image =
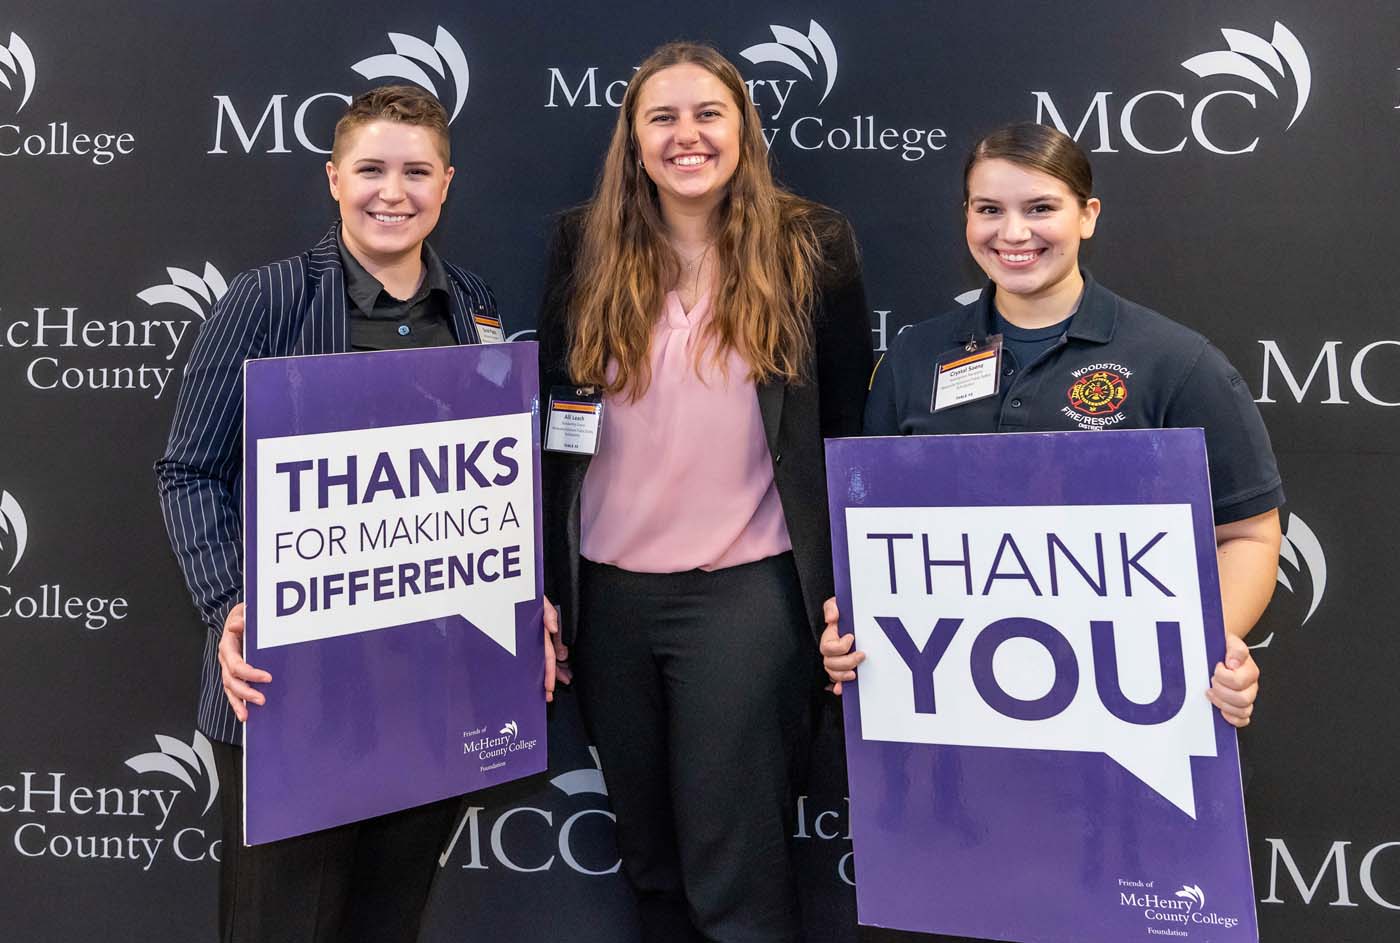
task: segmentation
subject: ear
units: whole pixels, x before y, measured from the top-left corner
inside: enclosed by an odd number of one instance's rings
[[[338,203],[340,199],[338,189],[338,171],[336,165],[331,161],[327,161],[325,166],[330,194],[334,200]]]
[[[448,166],[445,170],[441,194],[440,203],[445,203],[447,196],[450,184],[455,174],[455,167]]]
[[[1089,239],[1094,235],[1097,221],[1101,208],[1101,204],[1099,198],[1089,198],[1081,209],[1080,232],[1081,239]]]

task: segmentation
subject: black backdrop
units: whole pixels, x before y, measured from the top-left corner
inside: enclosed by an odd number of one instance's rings
[[[1395,938],[1400,897],[1393,622],[1397,592],[1394,490],[1400,467],[1400,340],[1392,243],[1400,206],[1394,170],[1400,147],[1400,15],[1387,0],[1135,3],[721,2],[671,11],[652,3],[486,2],[147,3],[25,3],[0,12],[0,198],[6,222],[0,285],[0,936],[24,941],[209,939],[213,928],[217,789],[199,758],[192,711],[202,635],[167,547],[149,468],[163,445],[181,364],[224,278],[313,244],[334,216],[321,169],[339,99],[369,86],[367,59],[395,52],[389,33],[463,50],[467,68],[405,40],[388,73],[427,79],[459,114],[452,125],[457,176],[435,243],[493,284],[510,331],[531,335],[551,214],[587,197],[630,68],[662,40],[710,39],[750,77],[782,179],[850,216],[862,241],[876,347],[903,326],[948,308],[979,281],[961,242],[959,165],[976,135],[1008,120],[1058,120],[1092,152],[1104,211],[1089,262],[1105,284],[1209,334],[1247,376],[1271,430],[1290,494],[1279,594],[1255,637],[1265,679],[1257,723],[1243,736],[1257,899],[1265,940],[1375,941]],[[627,941],[633,936],[600,780],[568,695],[552,713],[550,775],[476,796],[438,882],[428,939]],[[831,940],[851,939],[854,909],[839,743],[827,735],[819,772],[797,812],[811,909]]]

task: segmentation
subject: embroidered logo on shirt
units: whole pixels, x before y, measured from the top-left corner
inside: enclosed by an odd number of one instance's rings
[[[1105,416],[1116,412],[1127,398],[1127,388],[1124,376],[1117,372],[1100,368],[1088,372],[1077,378],[1068,390],[1068,401],[1075,411],[1088,416]]]

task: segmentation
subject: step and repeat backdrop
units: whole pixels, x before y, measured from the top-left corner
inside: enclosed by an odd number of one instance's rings
[[[513,340],[531,338],[553,215],[587,198],[632,68],[658,43],[679,37],[710,40],[742,67],[782,180],[850,217],[863,245],[871,334],[879,350],[903,327],[966,301],[981,283],[962,242],[960,164],[976,136],[1009,120],[1059,125],[1091,152],[1104,209],[1089,261],[1100,281],[1211,336],[1249,381],[1272,435],[1289,492],[1276,599],[1252,640],[1265,677],[1256,723],[1243,734],[1256,899],[1265,940],[1370,943],[1400,934],[1400,734],[1393,679],[1400,652],[1396,492],[1400,472],[1400,266],[1391,258],[1400,211],[1400,14],[1389,0],[1188,2],[729,2],[671,8],[645,2],[410,2],[58,3],[0,9],[0,201],[6,220],[0,283],[0,937],[18,941],[213,939],[220,788],[193,720],[202,632],[166,543],[152,477],[192,340],[235,272],[310,247],[336,216],[323,173],[334,121],[350,95],[390,79],[428,86],[449,108],[457,173],[435,245],[492,283]],[[628,943],[636,928],[618,866],[605,782],[568,694],[551,711],[549,773],[524,784],[475,795],[443,861],[426,939]],[[794,811],[814,940],[854,940],[854,875],[836,711],[829,712],[813,779]],[[1035,897],[1036,887],[1006,887],[1006,907]]]

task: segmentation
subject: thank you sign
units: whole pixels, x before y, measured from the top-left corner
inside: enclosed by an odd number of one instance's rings
[[[1192,940],[1254,940],[1254,918],[1234,734],[1204,698],[1213,666],[1224,652],[1203,437],[1198,429],[1086,435],[1075,433],[847,440],[827,443],[843,631],[852,630],[867,658],[846,702],[858,898],[862,923],[993,939],[1078,943],[1160,936]],[[910,873],[928,885],[906,895]]]

